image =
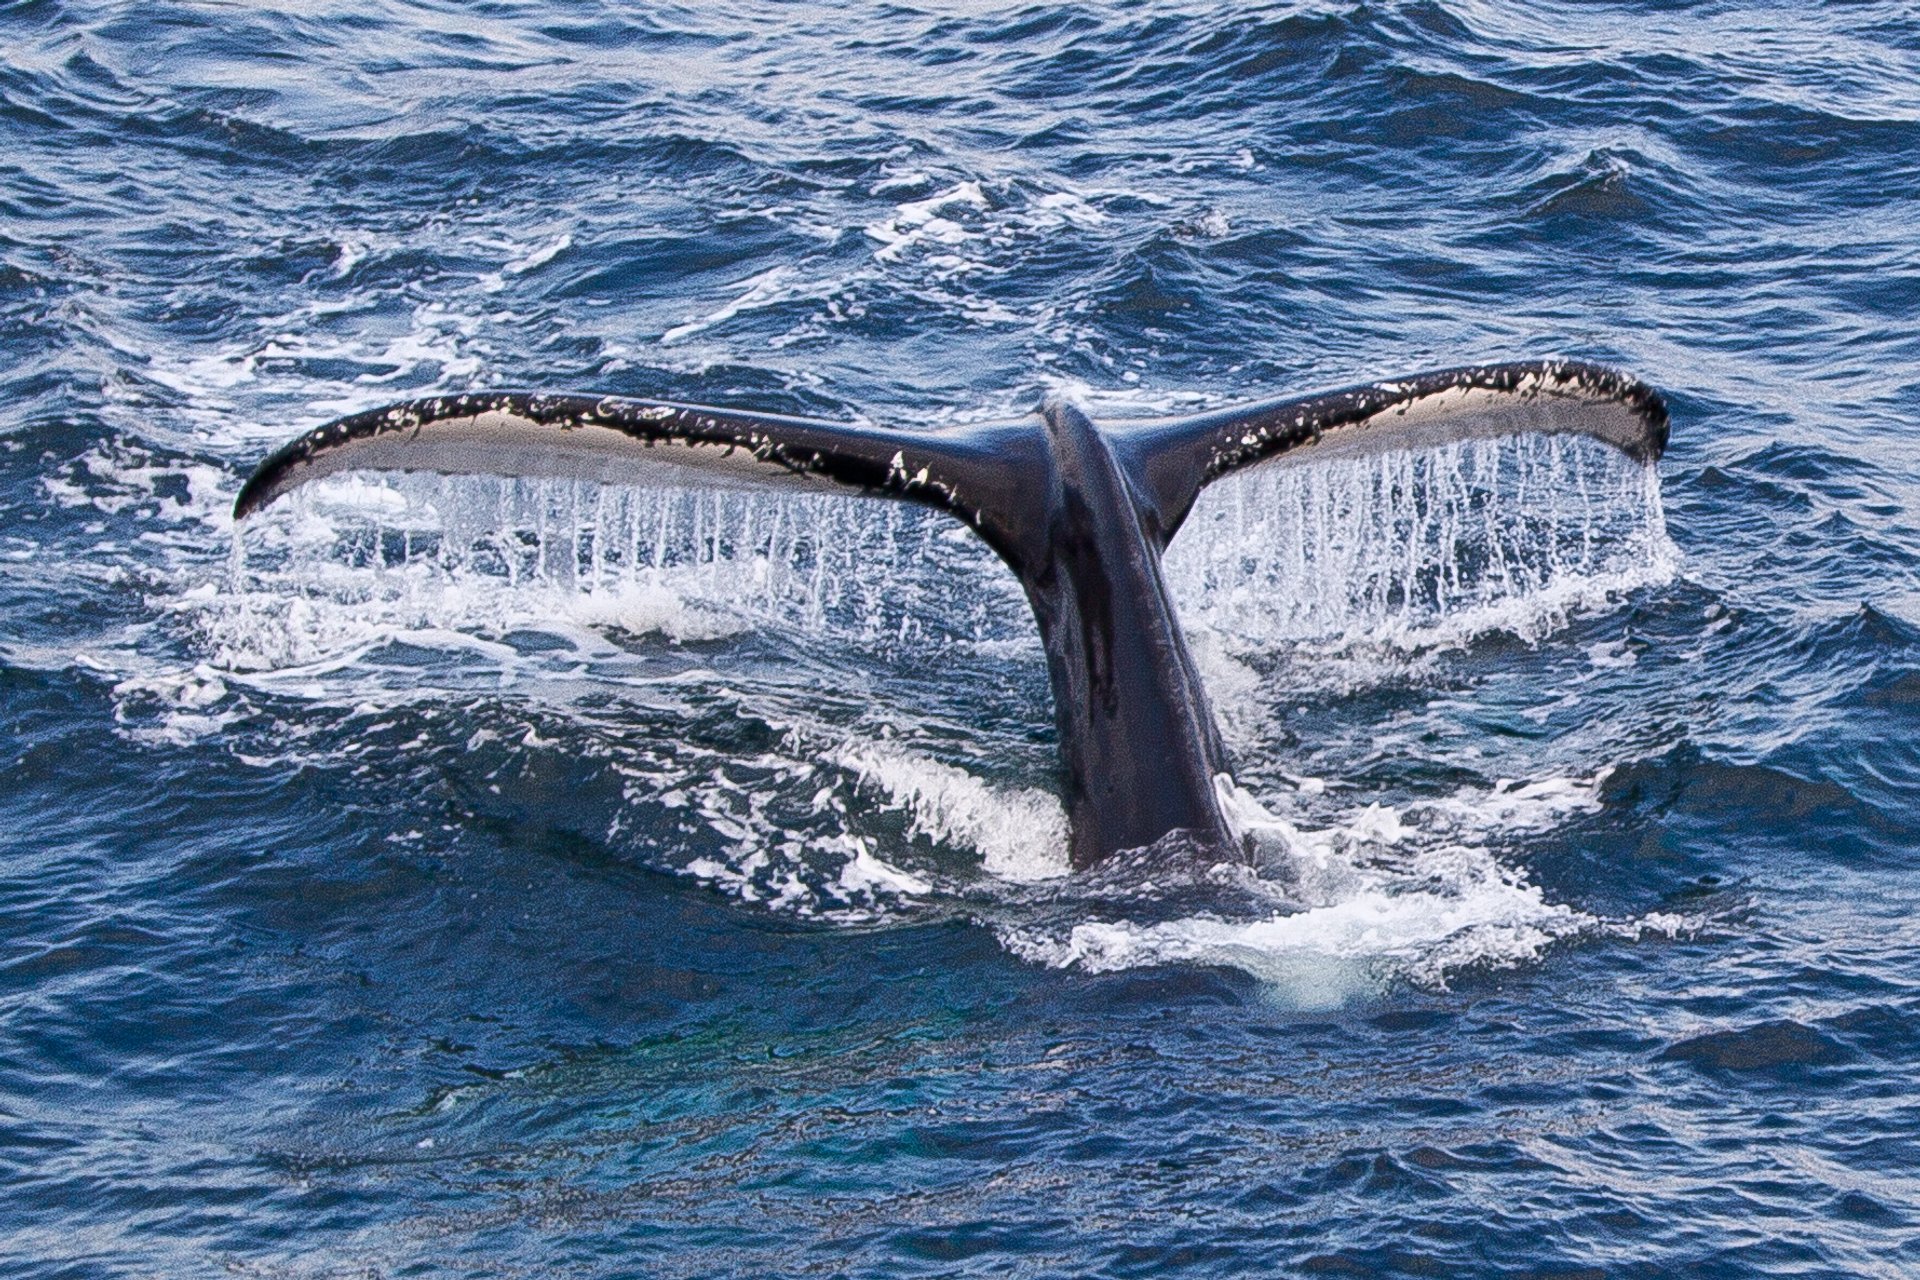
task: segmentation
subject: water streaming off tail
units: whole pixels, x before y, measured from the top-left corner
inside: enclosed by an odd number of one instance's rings
[[[1169,581],[1186,623],[1240,645],[1369,639],[1416,643],[1465,637],[1498,627],[1536,636],[1574,605],[1662,578],[1671,571],[1673,552],[1665,531],[1656,473],[1602,446],[1575,438],[1527,436],[1463,443],[1432,451],[1256,468],[1227,477],[1204,492],[1165,559]]]
[[[754,627],[790,633],[829,635],[867,647],[928,649],[1030,642],[1034,627],[1013,577],[970,531],[944,516],[910,505],[839,497],[671,488],[604,487],[566,481],[390,476],[325,482],[295,494],[258,534],[250,528],[235,579],[241,595],[319,597],[353,605],[359,625],[499,629],[566,620],[666,633],[676,639],[704,639]]]
[[[247,607],[221,639],[229,665],[256,667],[314,660],[374,628],[512,629],[562,619],[699,640],[757,627],[921,654],[950,645],[1031,647],[1035,630],[1017,581],[970,531],[944,516],[902,503],[739,491],[604,487],[561,481],[389,476],[335,479],[296,494],[255,532],[235,580]],[[1185,624],[1239,647],[1368,640],[1415,644],[1462,639],[1496,627],[1538,636],[1571,607],[1662,578],[1672,570],[1655,472],[1593,443],[1551,436],[1469,442],[1430,452],[1257,468],[1228,477],[1206,490],[1166,556],[1167,574]]]

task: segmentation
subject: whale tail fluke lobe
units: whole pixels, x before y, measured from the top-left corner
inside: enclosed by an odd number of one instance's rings
[[[767,488],[801,492],[838,492],[912,500],[950,512],[994,540],[974,496],[1016,495],[1025,462],[1018,429],[982,427],[959,433],[915,433],[880,427],[618,396],[564,395],[512,391],[461,394],[409,401],[340,419],[301,435],[262,461],[236,498],[235,519],[244,518],[305,483],[342,471],[362,470],[571,479],[607,484],[672,484],[716,488]]]
[[[1115,440],[1172,539],[1201,489],[1223,475],[1265,462],[1306,462],[1359,455],[1431,448],[1460,441],[1537,434],[1585,435],[1642,462],[1653,462],[1665,451],[1669,415],[1653,387],[1605,366],[1556,360],[1474,366],[1431,372],[1329,392],[1236,406],[1179,418],[1121,424]]]
[[[1254,465],[1438,446],[1462,440],[1544,432],[1587,435],[1645,462],[1659,457],[1667,438],[1667,412],[1654,390],[1611,369],[1572,362],[1548,361],[1468,367],[1177,418],[1123,422],[1102,430],[1073,404],[1051,400],[1034,416],[1006,423],[920,432],[614,396],[482,393],[418,400],[341,419],[294,440],[264,461],[237,496],[235,516],[242,519],[309,480],[347,470],[388,470],[837,492],[912,501],[946,512],[973,528],[1013,569],[1026,591],[1048,656],[1076,869],[1180,830],[1215,848],[1230,848],[1235,840],[1219,804],[1217,778],[1228,769],[1225,752],[1166,589],[1159,560],[1203,487],[1225,474]]]

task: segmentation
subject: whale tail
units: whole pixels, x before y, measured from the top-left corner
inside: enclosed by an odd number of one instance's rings
[[[234,508],[240,520],[308,481],[345,470],[412,471],[834,492],[911,501],[946,512],[975,530],[1017,574],[1035,615],[1049,663],[1075,869],[1182,830],[1211,847],[1230,848],[1235,839],[1217,796],[1227,757],[1163,580],[1161,557],[1207,483],[1249,466],[1431,447],[1462,440],[1538,433],[1586,435],[1649,463],[1665,450],[1668,413],[1655,390],[1613,370],[1577,362],[1548,361],[1468,367],[1175,418],[1126,421],[1102,430],[1073,404],[1050,399],[1036,415],[1008,423],[914,431],[613,396],[481,393],[417,400],[344,418],[303,435],[269,456],[243,486]]]

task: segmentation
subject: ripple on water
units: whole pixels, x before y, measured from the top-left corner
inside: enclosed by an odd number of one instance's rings
[[[0,12],[0,805],[0,1264],[21,1274],[844,1273],[1891,1275],[1916,1271],[1914,1058],[1916,475],[1915,22],[1899,7],[1071,6],[846,12],[719,3],[679,9],[245,11],[36,1]],[[1235,870],[1152,851],[1105,876],[1063,876],[1046,681],[1018,584],[967,538],[917,516],[587,491],[356,481],[273,513],[233,563],[226,509],[242,470],[295,429],[394,399],[487,385],[578,387],[909,426],[1004,417],[1064,389],[1106,416],[1161,414],[1457,362],[1551,354],[1615,361],[1668,391],[1677,428],[1658,494],[1603,459],[1478,450],[1215,489],[1169,563],[1263,860]]]

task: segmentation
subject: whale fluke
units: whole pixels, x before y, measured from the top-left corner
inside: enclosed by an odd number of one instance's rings
[[[1073,404],[1052,397],[1032,416],[1005,423],[915,431],[615,396],[477,393],[417,400],[344,418],[301,436],[268,457],[243,486],[234,509],[240,520],[309,480],[346,470],[385,470],[831,491],[912,501],[946,512],[970,526],[1008,563],[1025,588],[1048,657],[1075,869],[1179,831],[1228,852],[1237,841],[1217,798],[1227,756],[1167,591],[1160,560],[1203,487],[1224,475],[1254,465],[1432,447],[1461,440],[1543,432],[1589,436],[1645,463],[1658,459],[1668,441],[1667,409],[1652,387],[1613,370],[1568,360],[1465,367],[1182,417],[1116,422],[1104,431]]]

